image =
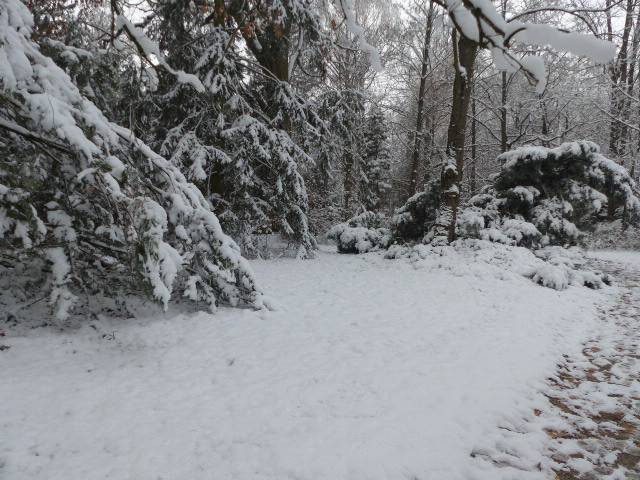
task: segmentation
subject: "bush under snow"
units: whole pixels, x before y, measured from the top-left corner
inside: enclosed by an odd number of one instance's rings
[[[396,210],[391,220],[391,228],[394,238],[401,241],[423,241],[435,223],[440,194],[440,181],[435,181],[426,185],[424,192],[418,192],[407,200],[404,205]]]
[[[620,217],[626,224],[637,224],[640,217],[640,189],[625,168],[601,155],[598,146],[591,142],[581,141],[566,143],[554,149],[539,147],[524,147],[502,154],[498,159],[502,164],[502,170],[494,176],[492,184],[485,192],[472,198],[457,218],[457,231],[461,237],[482,239],[505,244],[536,248],[552,245],[568,246],[577,244],[584,238],[584,233],[606,217],[610,219]]]
[[[359,215],[355,216],[343,223],[338,224],[332,227],[327,233],[327,237],[337,242],[338,251],[341,253],[363,253],[382,248],[387,248],[391,241],[391,235],[389,229],[385,227],[387,220],[384,215],[371,212],[364,212]]]
[[[526,277],[543,286],[562,291],[570,286],[585,286],[589,288],[598,289],[611,284],[612,280],[610,276],[586,267],[586,259],[582,251],[578,248],[547,247],[534,251],[521,247],[506,245],[488,240],[468,239],[458,239],[449,246],[444,247],[421,244],[410,246],[394,245],[384,254],[387,259],[404,259],[414,264],[416,268],[449,270],[453,275],[460,276],[473,275],[483,279],[489,276],[505,279],[511,279],[515,277]]]

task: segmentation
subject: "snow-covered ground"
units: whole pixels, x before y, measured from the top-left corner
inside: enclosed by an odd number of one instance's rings
[[[601,251],[590,252],[589,256],[595,259],[613,262],[621,264],[628,264],[640,268],[640,251],[626,251],[604,250],[599,250]]]
[[[513,479],[532,478],[554,478],[592,480],[623,480],[640,479],[640,412],[637,405],[640,400],[640,358],[637,354],[640,346],[640,292],[637,288],[640,278],[640,252],[591,252],[592,266],[604,269],[613,274],[619,287],[613,303],[604,306],[600,314],[600,327],[583,346],[582,351],[564,356],[543,392],[544,397],[536,410],[527,412],[521,417],[502,423],[503,438],[497,440],[494,446],[486,445],[476,453],[504,467],[503,472],[513,472]]]
[[[0,336],[0,343],[11,347],[0,352],[0,479],[5,480],[160,480],[289,480],[451,480],[513,478],[544,478],[541,473],[515,474],[471,454],[503,442],[502,424],[529,414],[540,400],[540,392],[563,354],[579,353],[582,343],[604,326],[598,320],[597,305],[610,300],[614,287],[600,292],[574,286],[561,292],[539,286],[524,277],[508,275],[502,279],[487,270],[462,266],[455,271],[384,259],[377,253],[351,257],[323,251],[311,262],[285,259],[252,262],[259,280],[279,308],[272,312],[221,308],[217,314],[191,313],[122,320],[97,319],[77,330],[34,329],[24,336]]]

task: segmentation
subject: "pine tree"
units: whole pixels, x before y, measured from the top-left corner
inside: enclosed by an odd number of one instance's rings
[[[170,162],[156,153],[127,129],[110,121],[74,84],[68,74],[45,55],[31,37],[33,16],[20,0],[3,0],[0,4],[0,55],[5,59],[0,74],[0,146],[3,160],[0,164],[0,240],[2,264],[6,274],[28,261],[36,261],[46,270],[49,300],[59,319],[67,318],[82,292],[116,295],[124,288],[139,287],[166,308],[174,292],[207,304],[213,309],[221,302],[262,307],[263,301],[247,262],[241,257],[238,246],[224,234],[208,202],[197,188]]]

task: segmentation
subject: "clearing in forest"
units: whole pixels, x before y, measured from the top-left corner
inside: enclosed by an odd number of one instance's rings
[[[548,380],[564,357],[578,358],[586,341],[619,332],[617,324],[603,322],[599,310],[614,301],[620,287],[596,291],[577,286],[558,292],[486,264],[459,264],[454,270],[383,258],[379,253],[348,257],[325,251],[306,263],[289,259],[255,261],[252,267],[278,308],[274,311],[222,309],[215,315],[177,311],[125,320],[102,318],[87,321],[77,330],[63,332],[41,327],[17,336],[10,328],[1,342],[11,348],[0,352],[0,477],[15,480],[38,479],[247,479],[468,479],[527,478],[522,470],[498,467],[486,457],[510,450],[509,435],[537,412],[549,411]],[[544,467],[527,473],[532,478],[548,478],[544,471],[552,462],[544,457],[552,439],[539,429],[517,445],[524,464]]]

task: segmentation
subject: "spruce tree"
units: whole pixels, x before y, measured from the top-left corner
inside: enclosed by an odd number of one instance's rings
[[[162,51],[168,52],[167,63],[181,70],[195,73],[206,89],[195,96],[192,88],[167,72],[161,73],[157,89],[147,104],[159,127],[149,141],[181,169],[192,181],[196,182],[214,205],[226,230],[238,241],[246,254],[260,256],[255,237],[257,231],[278,231],[298,245],[298,257],[310,256],[315,243],[307,224],[308,199],[302,173],[313,161],[292,135],[292,126],[303,139],[318,138],[324,131],[323,124],[304,99],[293,90],[282,68],[293,27],[308,32],[307,43],[316,45],[320,36],[317,20],[310,8],[293,2],[245,11],[245,6],[234,1],[207,11],[187,2],[178,4],[165,0],[157,2],[156,15],[148,27],[148,34],[157,41]],[[240,29],[248,49],[242,48],[233,29]],[[247,50],[255,59],[247,58]]]
[[[363,92],[354,89],[338,91],[331,90],[321,96],[319,104],[319,113],[328,126],[330,133],[329,141],[322,143],[317,155],[319,165],[327,172],[333,168],[338,167],[342,180],[342,195],[344,212],[347,217],[361,209],[360,187],[365,178],[363,170],[365,152],[364,147],[365,114],[366,110],[365,99]]]
[[[389,182],[390,168],[390,156],[384,112],[378,106],[374,106],[371,110],[367,119],[366,131],[364,137],[364,154],[360,187],[360,193],[364,210],[377,212],[381,210],[386,193],[390,190],[391,186]]]
[[[140,288],[165,308],[174,293],[205,303],[213,310],[219,302],[262,307],[263,301],[250,268],[240,254],[237,244],[224,234],[210,204],[195,185],[189,182],[176,166],[155,152],[128,129],[111,122],[76,86],[69,75],[44,53],[32,38],[33,16],[20,0],[4,0],[0,5],[0,55],[4,60],[0,75],[0,133],[2,156],[0,167],[0,240],[3,274],[10,274],[28,262],[35,262],[44,269],[49,300],[59,319],[66,319],[83,294],[118,295],[123,289]],[[46,43],[46,36],[40,36],[37,42]]]

